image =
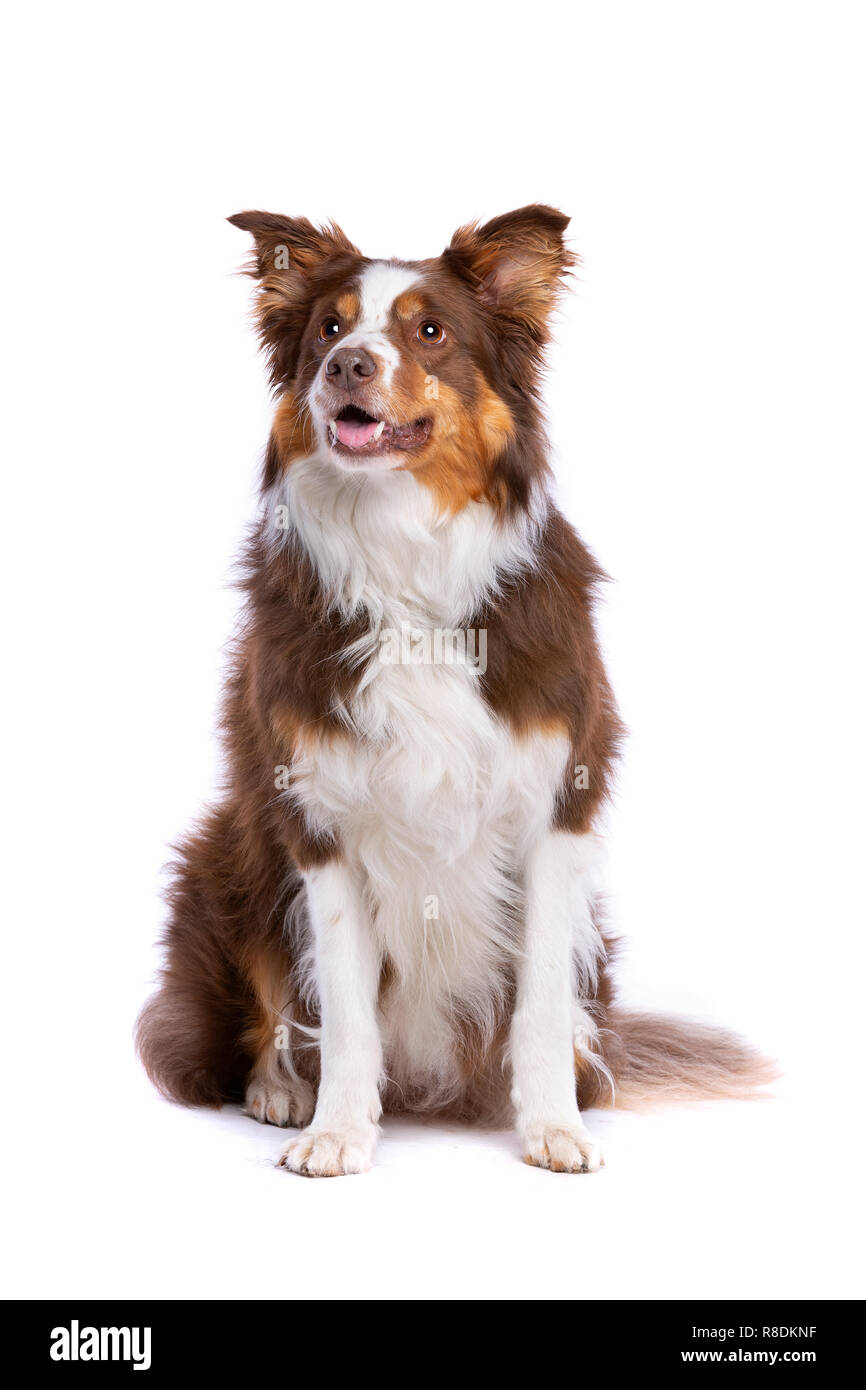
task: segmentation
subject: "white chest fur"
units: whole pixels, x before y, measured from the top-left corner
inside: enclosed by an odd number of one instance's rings
[[[301,803],[312,826],[336,831],[345,856],[362,875],[369,919],[392,980],[381,1002],[387,1071],[396,1081],[424,1087],[438,1101],[456,1086],[455,1029],[467,1021],[489,1034],[515,952],[521,909],[521,867],[528,846],[548,825],[569,752],[565,736],[537,735],[518,740],[485,704],[472,649],[449,660],[392,660],[382,636],[405,628],[426,633],[467,622],[484,591],[494,589],[502,576],[532,563],[535,520],[526,520],[518,530],[502,531],[487,507],[472,508],[442,524],[423,490],[406,474],[373,488],[304,464],[293,467],[288,502],[297,532],[339,608],[346,614],[365,608],[370,631],[356,653],[365,672],[358,692],[341,712],[346,732],[333,740],[305,739],[292,768],[291,796]]]

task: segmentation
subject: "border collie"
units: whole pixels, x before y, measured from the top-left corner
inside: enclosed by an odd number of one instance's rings
[[[299,1174],[328,1177],[369,1168],[383,1111],[421,1111],[492,1124],[515,1123],[526,1162],[558,1172],[594,1172],[603,1161],[578,1107],[633,1103],[651,1094],[745,1095],[768,1074],[760,1057],[723,1030],[621,1010],[612,999],[611,941],[601,926],[595,877],[596,832],[623,733],[593,627],[593,600],[603,572],[553,501],[539,387],[552,310],[574,259],[563,240],[568,218],[549,206],[533,205],[458,231],[442,255],[424,261],[369,260],[334,226],[251,210],[228,219],[253,236],[258,326],[278,404],[263,467],[261,512],[244,556],[246,612],[234,653],[223,715],[228,770],[226,795],[182,844],[175,867],[160,988],[138,1020],[138,1048],[152,1080],[166,1095],[191,1105],[241,1100],[256,1121],[299,1130],[282,1151],[280,1165]]]

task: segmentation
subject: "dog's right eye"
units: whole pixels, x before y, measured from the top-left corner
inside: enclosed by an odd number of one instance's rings
[[[340,323],[335,317],[329,316],[321,324],[319,330],[319,339],[324,342],[333,340],[339,334],[340,328]]]

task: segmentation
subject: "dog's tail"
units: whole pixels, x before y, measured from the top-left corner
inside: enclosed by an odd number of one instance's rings
[[[764,1087],[779,1076],[778,1066],[736,1034],[725,1029],[670,1015],[628,1011],[616,1005],[609,1006],[599,1027],[594,1049],[577,1055],[578,1093],[580,1107],[609,1106],[637,1109],[669,1101],[757,1098]]]
[[[170,967],[163,972],[160,989],[145,1005],[136,1023],[135,1038],[137,1052],[153,1085],[167,1098],[187,1105],[219,1107],[226,1099],[240,1099],[251,1059],[242,1056],[235,1040],[242,1036],[245,1019],[238,1002],[241,985],[205,977],[194,983],[186,981],[180,972]]]
[[[136,1050],[153,1084],[166,1097],[188,1105],[216,1106],[243,1095],[244,1081],[253,1060],[242,1045],[254,1000],[240,975],[234,942],[256,930],[251,893],[246,889],[241,853],[229,806],[208,813],[199,827],[178,847],[168,894],[170,915],[163,939],[165,962],[159,978],[159,989],[143,1008],[136,1025]]]

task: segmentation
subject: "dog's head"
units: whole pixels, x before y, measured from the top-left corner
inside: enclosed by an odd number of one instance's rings
[[[239,213],[228,220],[254,235],[256,246],[251,271],[259,283],[259,326],[275,389],[282,395],[274,431],[279,457],[269,467],[287,467],[293,457],[318,451],[331,465],[350,471],[408,469],[431,488],[449,511],[484,495],[502,505],[518,499],[539,466],[538,375],[557,291],[573,258],[562,240],[569,219],[551,207],[534,204],[486,223],[460,228],[441,257],[415,262],[367,260],[335,225],[318,228],[306,220],[258,212]]]

